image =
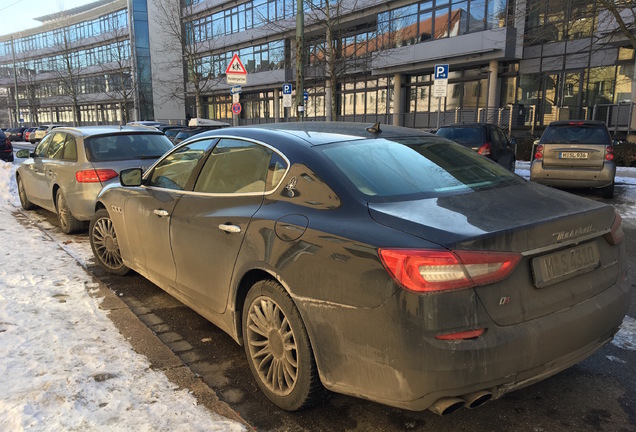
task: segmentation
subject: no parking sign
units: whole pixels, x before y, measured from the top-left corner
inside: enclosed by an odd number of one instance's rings
[[[241,112],[241,104],[237,102],[232,104],[232,111],[234,115],[239,115]]]

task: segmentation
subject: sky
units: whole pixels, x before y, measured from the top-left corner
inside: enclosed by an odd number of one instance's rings
[[[81,264],[92,256],[89,243],[65,242],[20,215],[15,180],[15,165],[0,161],[0,258],[0,329],[0,431],[68,431],[72,430],[109,431],[209,431],[237,432],[246,430],[242,425],[219,415],[198,404],[196,398],[185,389],[180,390],[160,371],[153,370],[147,358],[135,352],[130,344],[118,331],[103,309],[99,308],[100,299],[90,296],[88,291],[96,289],[97,284]]]
[[[28,217],[21,211],[15,179],[15,170],[18,165],[0,161],[0,261],[6,265],[0,266],[0,391],[0,431],[66,431],[71,430],[110,431],[184,431],[237,432],[246,430],[243,426],[206,409],[185,389],[180,390],[160,371],[153,370],[147,358],[137,353],[109,319],[106,311],[99,308],[100,299],[88,294],[98,286],[85,268],[92,255],[87,236],[75,236],[72,242],[37,212],[28,212]],[[617,207],[627,224],[636,224],[636,168],[620,168],[615,180],[621,189],[620,202]],[[625,351],[636,351],[636,319],[627,315],[612,343]],[[517,162],[516,172],[523,177],[529,178],[529,162]],[[612,362],[623,363],[627,362],[619,356],[606,356]]]
[[[30,28],[40,26],[41,22],[34,20],[36,18],[91,3],[96,0],[0,0],[0,15],[1,19],[0,30],[0,36],[18,32]]]

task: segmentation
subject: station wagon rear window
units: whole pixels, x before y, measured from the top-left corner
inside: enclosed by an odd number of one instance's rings
[[[85,143],[87,156],[90,162],[100,162],[126,160],[141,159],[157,159],[173,147],[167,138],[162,134],[114,134],[112,135],[96,136],[87,138]]]
[[[522,179],[512,174],[504,168],[478,155],[470,150],[445,140],[426,137],[409,138],[402,139],[376,139],[326,145],[320,147],[325,155],[338,169],[351,185],[371,201],[385,201],[433,197],[462,193],[522,183]]]

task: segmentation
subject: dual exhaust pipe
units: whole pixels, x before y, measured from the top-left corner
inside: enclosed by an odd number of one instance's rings
[[[456,397],[446,397],[438,400],[428,409],[431,411],[442,416],[450,414],[464,407],[470,409],[476,408],[491,400],[493,396],[492,392],[483,390]]]

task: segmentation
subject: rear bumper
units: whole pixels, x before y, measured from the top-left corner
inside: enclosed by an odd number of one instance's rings
[[[614,181],[616,170],[616,164],[608,161],[604,162],[602,169],[581,167],[563,167],[553,166],[545,167],[542,160],[536,159],[531,163],[530,176],[530,180],[544,185],[560,187],[583,188],[590,187],[595,188],[599,188],[611,185]]]
[[[334,391],[369,399],[388,405],[416,411],[425,410],[441,398],[456,397],[483,390],[497,398],[510,391],[544,379],[586,358],[609,342],[618,329],[629,307],[629,282],[624,278],[601,293],[572,307],[532,320],[509,326],[498,326],[490,319],[480,303],[476,300],[475,327],[486,327],[486,332],[480,337],[472,340],[450,341],[437,340],[426,325],[429,313],[417,308],[411,309],[401,293],[378,309],[363,311],[342,310],[338,314],[331,310],[329,322],[318,318],[319,310],[305,311],[310,319],[305,319],[315,351],[318,366],[324,386]]]

